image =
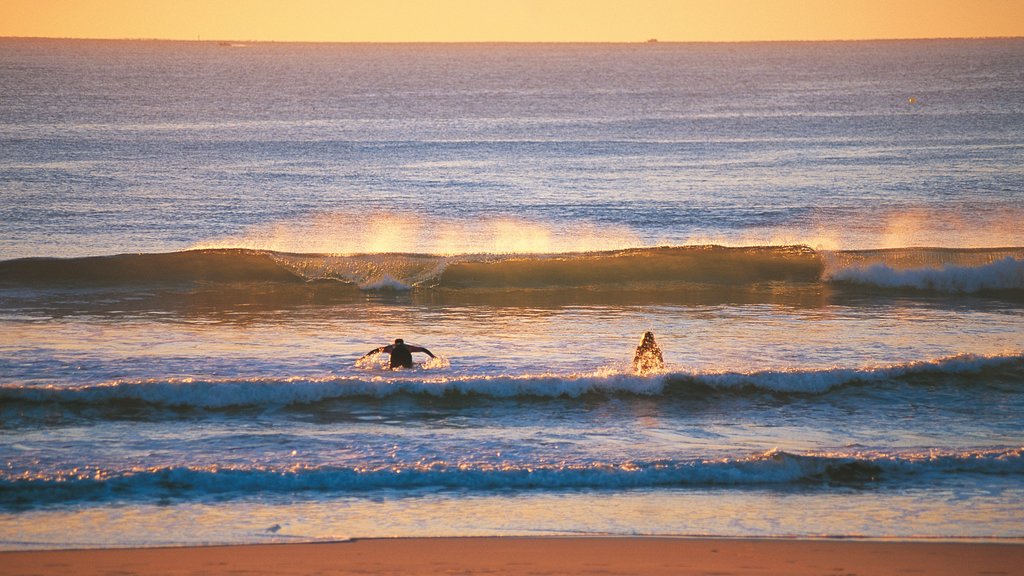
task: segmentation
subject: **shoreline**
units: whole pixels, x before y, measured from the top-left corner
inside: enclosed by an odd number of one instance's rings
[[[23,548],[0,548],[0,556],[11,553],[44,553],[67,552],[186,549],[310,545],[336,545],[372,541],[388,542],[406,540],[480,540],[493,539],[504,540],[519,539],[523,540],[540,539],[591,540],[595,539],[622,540],[746,541],[755,542],[843,542],[901,544],[1024,545],[1024,536],[881,536],[859,535],[742,535],[713,534],[709,535],[661,534],[572,533],[552,532],[522,533],[514,532],[509,534],[459,535],[444,534],[433,536],[411,535],[335,537],[326,537],[321,539],[286,536],[279,540],[227,542],[198,542],[113,545],[104,544],[90,545],[72,545],[68,547],[47,547],[60,545],[49,543],[18,542]]]
[[[557,536],[511,537],[438,537],[360,538],[345,541],[144,548],[10,551],[0,552],[0,575],[106,574],[110,573],[191,574],[226,572],[249,574],[384,574],[414,573],[418,574],[483,573],[516,575],[536,573],[557,574],[624,574],[679,575],[716,573],[721,575],[786,574],[852,574],[893,575],[917,572],[933,575],[1014,574],[1024,565],[1024,541],[892,540],[841,538],[802,539],[756,538]]]

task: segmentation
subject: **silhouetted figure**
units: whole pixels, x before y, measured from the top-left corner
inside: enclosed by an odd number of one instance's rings
[[[399,367],[409,368],[413,367],[412,352],[423,352],[432,358],[436,358],[427,348],[405,344],[403,339],[399,338],[394,341],[394,344],[380,347],[369,352],[363,356],[360,360],[379,353],[385,353],[390,354],[390,368],[393,369]]]
[[[636,350],[633,361],[633,371],[640,375],[644,375],[664,369],[664,362],[661,349],[656,342],[653,334],[650,330],[644,333],[641,341]]]

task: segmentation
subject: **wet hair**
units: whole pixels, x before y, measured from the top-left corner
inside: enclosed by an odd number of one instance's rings
[[[394,344],[397,345],[404,344],[404,340],[400,338],[396,338],[398,339],[395,339]]]

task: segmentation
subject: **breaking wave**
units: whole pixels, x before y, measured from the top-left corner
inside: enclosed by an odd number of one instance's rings
[[[1024,248],[964,249],[929,248],[847,251],[817,251],[804,246],[766,246],[728,247],[709,245],[642,248],[592,252],[516,255],[475,254],[450,256],[390,253],[345,255],[299,254],[243,249],[208,249],[156,254],[134,254],[73,258],[27,258],[0,262],[0,283],[77,285],[91,283],[134,285],[160,283],[229,282],[292,282],[333,281],[368,290],[407,290],[413,288],[500,290],[506,289],[660,287],[687,284],[750,284],[768,282],[810,282],[829,281],[841,284],[954,293],[1024,290]]]
[[[0,400],[6,403],[30,403],[100,405],[118,402],[131,402],[178,408],[220,409],[232,407],[304,405],[340,398],[359,397],[383,398],[397,395],[448,396],[480,396],[494,398],[536,397],[540,398],[577,397],[594,394],[669,395],[679,391],[704,390],[726,392],[758,391],[777,394],[822,394],[846,385],[875,383],[923,375],[973,375],[991,371],[1006,371],[1018,374],[1024,370],[1024,354],[996,356],[963,355],[939,360],[914,362],[883,367],[774,370],[747,372],[674,372],[644,377],[612,371],[584,374],[556,375],[476,376],[411,378],[400,376],[303,378],[199,379],[120,381],[91,385],[67,386],[31,386],[9,385],[0,387]]]
[[[993,292],[1024,292],[1024,248],[951,249],[947,248],[900,248],[893,249],[822,252],[826,267],[823,279],[840,284],[874,288],[922,291],[951,294],[967,294]]]
[[[294,465],[279,467],[264,465],[236,466],[131,468],[123,470],[84,468],[41,474],[0,472],[0,506],[36,505],[84,500],[182,498],[196,496],[235,497],[303,491],[357,493],[390,489],[578,489],[614,489],[677,486],[737,486],[806,483],[859,483],[934,477],[962,473],[1007,475],[1024,475],[1024,448],[975,451],[896,454],[879,453],[797,454],[773,450],[744,457],[711,459],[565,463],[529,465],[500,462],[453,462],[439,461],[371,467],[314,466]]]
[[[212,281],[226,282],[237,281],[298,281],[301,277],[275,262],[270,253],[250,250],[218,249],[168,253],[128,254],[71,258],[24,258],[0,262],[0,282],[27,284],[74,284],[86,282],[124,284],[128,285],[181,282]]]
[[[345,255],[298,254],[242,249],[210,249],[158,254],[132,254],[64,259],[52,258],[29,258],[0,262],[0,282],[33,283],[66,283],[97,282],[133,284],[209,281],[263,281],[286,282],[332,280],[371,290],[423,287],[505,289],[691,282],[745,283],[767,281],[816,281],[822,273],[822,263],[815,251],[802,246],[729,248],[718,246],[686,246],[539,255],[469,255],[447,256],[397,253]]]
[[[876,264],[863,268],[848,268],[833,273],[830,277],[832,281],[887,288],[914,289],[944,293],[971,293],[1018,290],[1024,289],[1024,260],[1018,260],[1008,256],[1002,260],[976,267],[971,267],[948,264],[940,268],[919,268],[904,270],[898,270],[884,264]]]

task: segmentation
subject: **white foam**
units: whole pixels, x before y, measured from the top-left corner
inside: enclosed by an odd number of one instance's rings
[[[378,373],[381,378],[392,376],[396,373],[390,366],[390,361],[387,354],[374,354],[367,356],[363,356],[357,359],[354,363],[354,367],[361,370]],[[438,370],[450,368],[451,362],[443,355],[437,355],[426,359],[420,363],[414,363],[413,367],[408,369],[404,368],[396,368],[403,374],[407,374],[411,371]]]
[[[17,499],[19,493],[30,493],[34,502],[71,501],[113,494],[118,497],[153,498],[191,493],[251,495],[255,492],[334,491],[361,491],[433,487],[481,489],[542,489],[581,488],[611,489],[679,485],[735,485],[784,484],[798,482],[858,482],[913,479],[965,473],[1007,475],[1024,475],[1024,448],[895,454],[875,453],[818,453],[796,454],[773,450],[738,458],[538,464],[534,463],[442,462],[391,464],[373,467],[235,465],[231,466],[131,468],[118,470],[85,468],[29,475],[0,470],[0,502]]]
[[[132,400],[159,405],[179,407],[223,408],[233,406],[306,404],[333,398],[356,396],[385,397],[403,393],[437,396],[448,394],[477,394],[496,397],[537,396],[552,397],[563,396],[576,397],[590,392],[652,394],[660,393],[665,383],[662,378],[645,378],[621,374],[560,375],[552,374],[512,376],[460,377],[421,377],[427,370],[399,371],[364,377],[213,379],[186,379],[123,381],[69,387],[65,386],[0,386],[0,398],[36,402],[71,402],[97,404],[117,400]]]
[[[366,283],[359,286],[361,290],[372,291],[380,291],[384,290],[405,291],[410,290],[412,287],[386,274],[383,277]]]
[[[854,267],[842,269],[832,273],[828,279],[833,281],[889,288],[909,288],[947,293],[972,293],[999,290],[1024,290],[1024,261],[1011,257],[1007,257],[1001,260],[978,266],[963,266],[948,264],[940,268],[895,269],[884,264],[877,264],[866,267]]]
[[[783,393],[821,394],[840,386],[856,383],[867,383],[885,381],[913,374],[935,373],[954,374],[976,373],[985,369],[1024,362],[1024,354],[988,356],[967,354],[931,361],[916,361],[908,363],[860,368],[795,369],[769,370],[745,372],[712,372],[695,374],[691,376],[694,381],[718,389],[736,389],[748,387]]]
[[[309,378],[185,379],[122,381],[76,386],[24,386],[12,385],[0,387],[0,400],[14,401],[100,404],[120,400],[135,401],[164,406],[218,409],[233,406],[270,406],[312,403],[336,398],[362,396],[382,398],[399,394],[442,396],[447,394],[476,395],[499,398],[528,397],[578,397],[590,393],[652,395],[670,393],[672,388],[693,383],[721,390],[758,389],[772,392],[821,394],[840,386],[856,383],[876,382],[922,373],[969,374],[991,368],[1024,364],[1024,353],[998,356],[964,355],[938,360],[865,368],[841,368],[739,372],[676,372],[642,377],[612,369],[589,373],[482,376],[458,376],[436,375],[432,368],[394,372],[369,370],[366,376]],[[441,358],[436,364],[443,367],[447,361]]]
[[[451,364],[447,357],[439,354],[427,359],[426,361],[421,364],[421,368],[429,370],[444,369],[450,368]]]

